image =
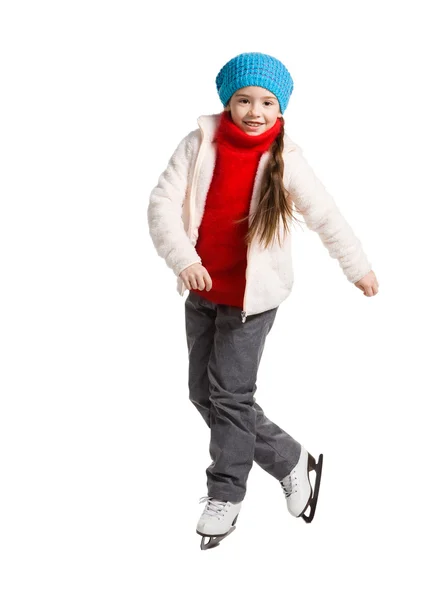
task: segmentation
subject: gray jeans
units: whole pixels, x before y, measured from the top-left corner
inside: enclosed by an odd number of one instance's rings
[[[273,324],[277,311],[277,307],[258,314],[248,316],[245,323],[241,322],[241,310],[237,307],[213,303],[190,290],[185,302],[185,320],[189,362],[189,397],[211,430],[209,450],[212,462],[206,471],[208,495],[224,501],[239,502],[245,497],[247,479],[254,461],[269,474],[279,480],[288,475],[298,461],[302,446],[267,417],[255,400],[257,374],[266,338]]]

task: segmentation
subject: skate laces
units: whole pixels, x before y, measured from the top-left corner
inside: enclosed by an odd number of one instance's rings
[[[203,514],[207,514],[209,516],[219,516],[223,512],[225,505],[226,507],[227,502],[225,501],[216,500],[211,497],[207,496],[200,497],[199,504],[207,500],[207,504],[204,510]]]
[[[296,475],[292,481],[292,476],[294,475],[294,471],[291,472],[291,473],[282,480],[280,482],[281,485],[285,494],[286,499],[287,498],[291,495],[296,492],[297,483],[297,479]],[[293,480],[295,482],[295,486],[293,485]]]

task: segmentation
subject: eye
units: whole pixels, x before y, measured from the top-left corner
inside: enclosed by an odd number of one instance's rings
[[[247,101],[249,100],[244,98],[239,100],[240,104],[242,102],[249,102]],[[273,105],[273,102],[269,101],[265,101],[264,104],[271,105]]]

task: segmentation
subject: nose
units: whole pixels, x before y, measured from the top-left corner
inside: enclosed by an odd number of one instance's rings
[[[260,111],[258,107],[252,106],[248,113],[248,117],[249,116],[253,117],[258,118],[260,114]]]

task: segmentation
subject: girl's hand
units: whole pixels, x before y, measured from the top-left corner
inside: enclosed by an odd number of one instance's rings
[[[365,296],[375,296],[378,292],[379,285],[377,281],[376,276],[372,270],[358,281],[353,284],[363,291]]]
[[[210,276],[207,270],[199,263],[190,265],[190,266],[183,270],[179,275],[185,284],[188,290],[195,289],[204,290],[206,285],[206,291],[210,291],[212,287],[212,281]]]

